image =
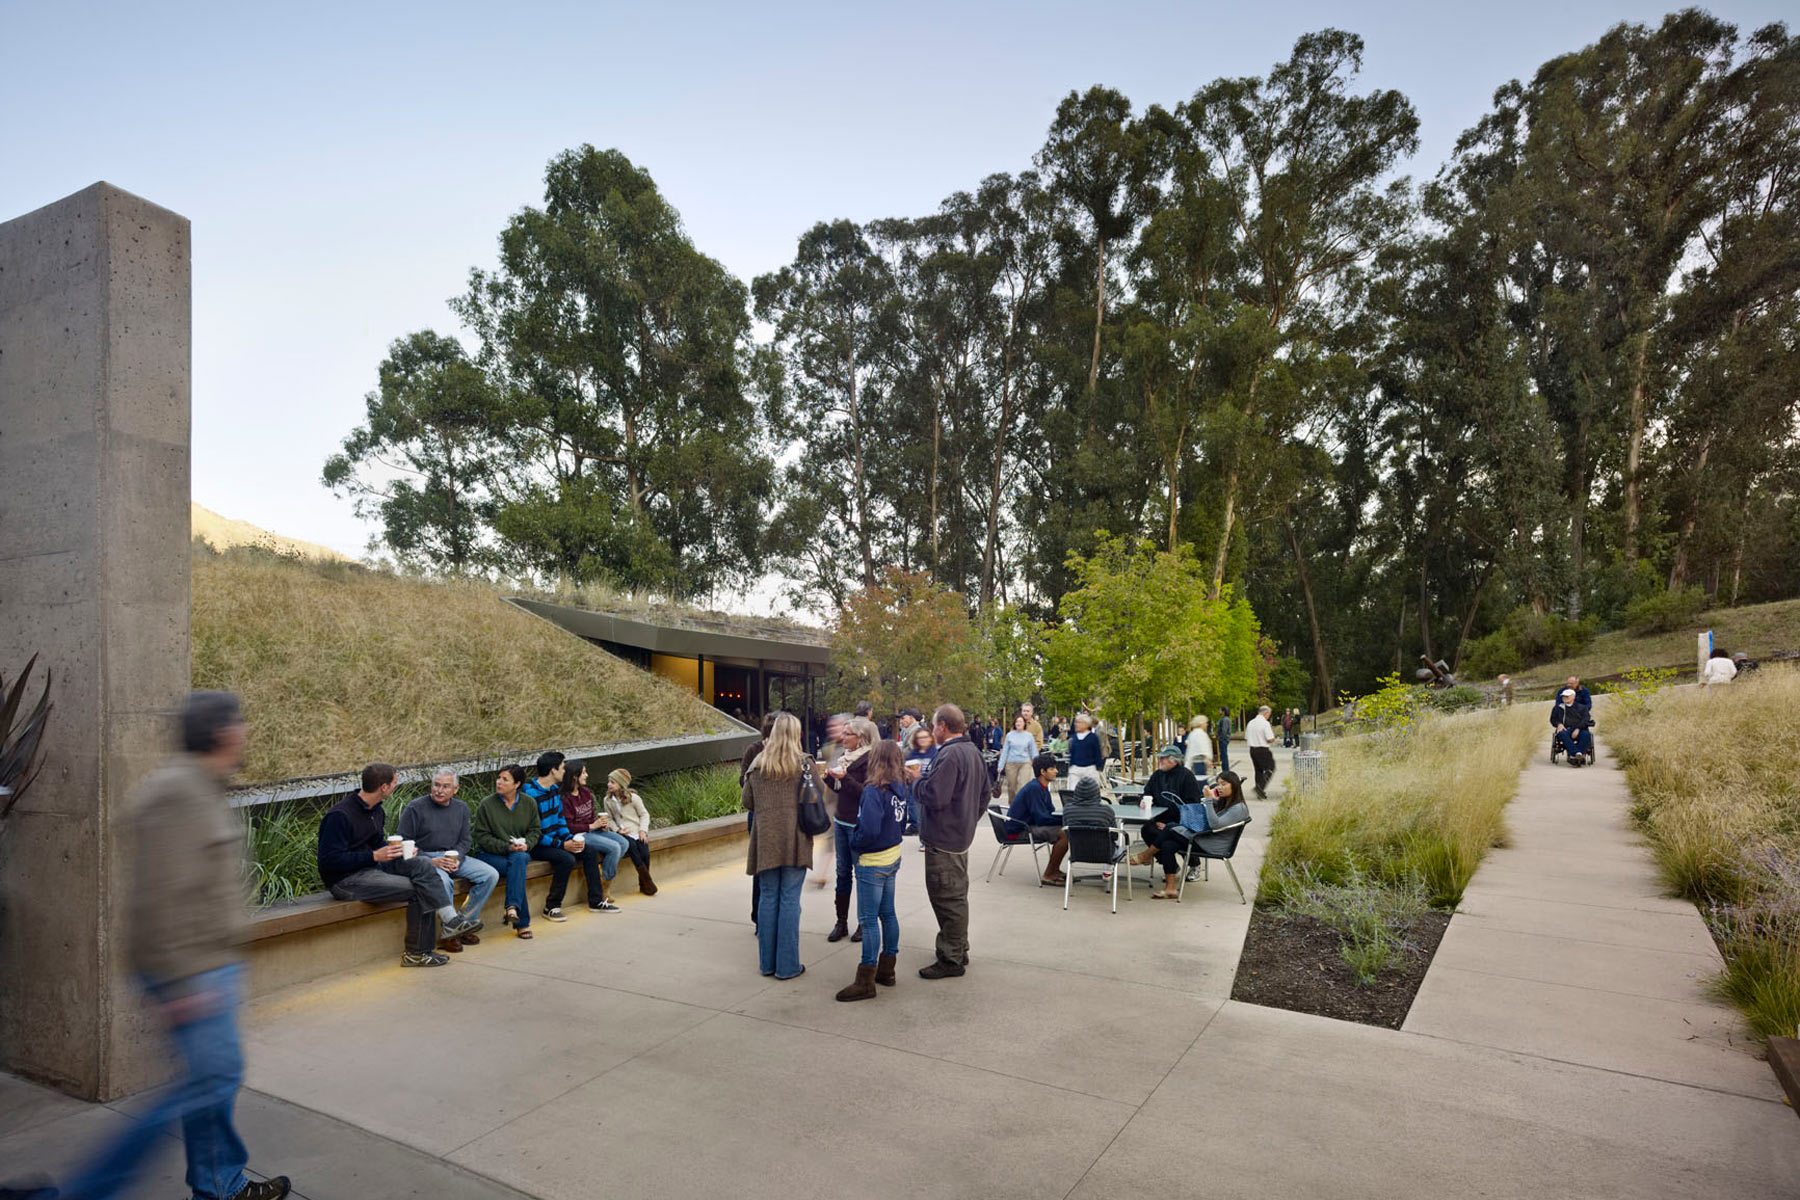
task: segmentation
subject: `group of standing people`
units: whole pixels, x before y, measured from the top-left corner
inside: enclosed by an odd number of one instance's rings
[[[986,763],[958,706],[945,703],[934,712],[928,732],[916,713],[902,714],[899,741],[885,739],[865,712],[838,721],[827,761],[820,763],[804,752],[800,721],[791,713],[779,712],[767,719],[765,736],[746,756],[740,800],[751,816],[747,869],[753,880],[753,908],[762,974],[786,981],[804,973],[798,950],[800,901],[806,875],[814,866],[814,837],[801,826],[801,806],[816,797],[830,811],[837,919],[829,940],[850,937],[862,946],[856,978],[836,995],[841,1002],[873,998],[880,986],[894,986],[899,934],[894,897],[905,831],[916,826],[925,858],[925,887],[939,927],[934,960],[918,972],[927,981],[964,975],[968,961],[967,857],[990,791]],[[853,894],[859,918],[853,934],[847,924]]]

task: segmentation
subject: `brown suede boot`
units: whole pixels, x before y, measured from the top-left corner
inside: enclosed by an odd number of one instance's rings
[[[656,894],[658,889],[651,877],[648,867],[634,862],[640,893],[647,896],[652,896]]]
[[[849,894],[837,894],[835,898],[836,916],[836,924],[828,935],[828,942],[836,942],[843,939],[849,935],[847,921],[850,898]]]
[[[891,987],[896,985],[896,955],[879,955],[874,978],[877,984]]]
[[[835,998],[840,1001],[856,1001],[875,997],[877,993],[875,981],[877,965],[859,964],[854,982],[838,992]]]

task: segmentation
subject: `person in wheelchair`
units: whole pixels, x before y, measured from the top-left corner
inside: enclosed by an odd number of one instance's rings
[[[1592,721],[1590,705],[1582,702],[1574,689],[1564,688],[1553,708],[1550,719],[1554,732],[1551,758],[1554,764],[1560,755],[1566,755],[1570,766],[1579,767],[1586,765],[1593,757]]]

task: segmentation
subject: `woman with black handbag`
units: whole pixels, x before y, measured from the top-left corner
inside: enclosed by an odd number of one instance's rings
[[[805,877],[811,866],[813,837],[803,826],[803,817],[818,818],[809,811],[820,803],[811,786],[813,765],[803,752],[799,720],[784,711],[774,719],[766,745],[747,770],[741,796],[742,808],[754,814],[749,841],[746,872],[757,879],[759,909],[757,931],[761,974],[787,980],[802,974],[806,968],[799,961],[800,898]]]

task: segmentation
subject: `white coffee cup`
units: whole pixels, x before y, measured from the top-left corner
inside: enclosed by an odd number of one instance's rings
[[[572,835],[570,840],[576,843],[579,851],[585,848],[585,834],[576,833]]]
[[[415,857],[417,852],[416,842],[411,839],[402,839],[403,859],[411,859]]]
[[[523,850],[526,845],[526,840],[521,837],[515,837],[510,840],[510,844],[513,848]]]
[[[460,852],[451,849],[444,852],[443,857],[447,858],[455,863],[460,859]]]

